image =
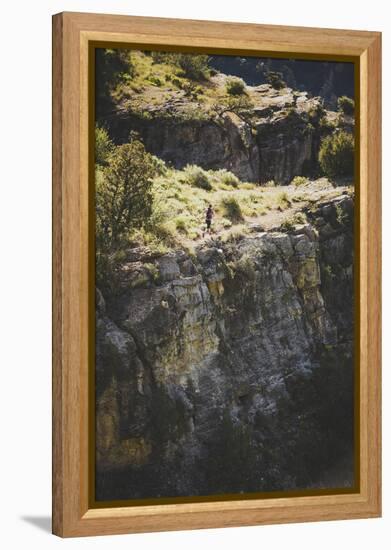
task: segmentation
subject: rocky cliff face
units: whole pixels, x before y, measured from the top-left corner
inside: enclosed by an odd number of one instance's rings
[[[105,123],[117,140],[127,141],[130,130],[137,130],[148,150],[180,170],[187,164],[196,164],[206,169],[227,169],[244,181],[264,183],[272,179],[279,184],[288,184],[294,176],[315,174],[318,169],[317,159],[321,137],[331,130],[320,124],[320,98],[309,98],[307,92],[296,92],[288,88],[284,90],[275,90],[268,85],[262,85],[255,87],[247,87],[251,92],[254,103],[251,122],[242,118],[235,112],[228,111],[217,117],[208,112],[205,106],[185,96],[183,92],[171,92],[171,97],[157,107],[142,103],[142,116],[121,105],[113,116],[108,117]],[[337,115],[330,112],[327,116]]]
[[[342,195],[307,212],[310,223],[292,228],[289,233],[283,230],[258,233],[235,242],[209,241],[198,248],[193,256],[181,251],[158,256],[145,249],[131,249],[121,267],[119,291],[115,296],[97,292],[96,351],[96,427],[97,499],[144,498],[151,496],[198,495],[292,489],[352,483],[353,393],[353,318],[352,273],[353,203],[350,197]],[[346,466],[339,481],[329,478],[327,473],[342,461]]]

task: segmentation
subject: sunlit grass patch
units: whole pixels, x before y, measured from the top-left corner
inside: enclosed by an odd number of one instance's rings
[[[207,172],[200,167],[196,165],[188,165],[184,168],[181,181],[189,185],[203,189],[208,191],[212,190],[212,185],[210,181],[210,177]]]
[[[306,177],[302,176],[296,176],[292,179],[291,184],[297,187],[307,184],[309,181],[310,180]]]
[[[292,222],[299,223],[299,218],[291,219],[301,201],[310,207],[312,199],[318,203],[319,195],[314,196],[309,187],[300,185],[300,189],[293,185],[287,186],[265,186],[250,182],[241,182],[237,176],[225,169],[216,170],[206,169],[196,165],[189,165],[181,170],[170,168],[163,161],[154,180],[152,189],[153,201],[152,213],[139,234],[145,244],[151,247],[165,246],[169,248],[190,245],[192,240],[195,244],[206,235],[205,214],[210,203],[215,213],[212,224],[212,235],[219,236],[224,239],[234,240],[248,233],[248,226],[259,218],[268,218],[270,224],[281,222],[281,214],[287,211],[288,224]],[[97,185],[103,176],[98,168],[97,177]]]
[[[287,192],[280,192],[276,197],[276,204],[279,209],[283,209],[289,207],[291,203],[291,200],[290,200],[288,195]]]
[[[260,189],[260,186],[254,183],[250,182],[244,182],[239,184],[241,189],[249,190],[256,189],[256,188]]]
[[[240,182],[239,178],[231,172],[225,169],[221,169],[216,171],[209,171],[212,181],[218,188],[223,189],[229,190],[233,188],[237,188],[239,186]]]
[[[294,229],[296,225],[302,225],[306,223],[307,219],[304,213],[300,212],[298,212],[291,217],[283,221],[283,222],[280,227],[286,231],[290,231]]]
[[[240,204],[236,198],[233,195],[225,197],[221,200],[221,207],[224,217],[228,218],[232,223],[238,223],[243,221],[243,216]]]

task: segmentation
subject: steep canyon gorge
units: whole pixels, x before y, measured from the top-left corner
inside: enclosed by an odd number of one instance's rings
[[[134,131],[147,151],[169,166],[167,181],[176,185],[170,204],[187,206],[187,217],[178,220],[176,230],[179,235],[195,201],[192,187],[181,192],[179,171],[187,168],[228,172],[237,188],[204,182],[201,211],[212,200],[248,196],[261,204],[252,223],[251,213],[240,216],[246,231],[234,238],[224,238],[225,225],[209,237],[182,232],[183,244],[163,251],[144,242],[129,242],[122,251],[114,283],[96,286],[96,418],[96,500],[140,499],[352,487],[354,483],[354,331],[354,177],[322,183],[319,162],[319,148],[323,139],[341,130],[351,136],[354,131],[354,115],[335,110],[337,100],[333,87],[341,74],[350,79],[351,68],[321,68],[328,75],[324,85],[313,84],[314,89],[325,90],[324,98],[284,85],[280,90],[259,80],[252,60],[231,62],[233,75],[255,75],[251,85],[245,84],[240,96],[227,97],[228,76],[215,70],[205,79],[195,83],[150,54],[139,52],[133,56],[133,78],[124,81],[108,100],[102,85],[97,119],[117,147],[127,143]],[[271,203],[260,188],[275,189],[281,203]],[[214,67],[225,67],[228,61],[215,55]],[[102,80],[108,70],[103,64]],[[291,62],[285,74],[295,68]]]
[[[215,242],[202,244],[192,256],[181,250],[163,255],[150,254],[147,249],[131,249],[121,268],[118,295],[108,297],[97,291],[96,418],[97,499],[146,498],[153,495],[172,496],[283,490],[323,486],[328,483],[352,485],[353,400],[353,254],[353,203],[350,197],[340,196],[308,213],[310,221],[289,232],[277,231],[255,233],[234,243]],[[319,478],[319,472],[327,472],[341,462],[346,470],[337,479]]]

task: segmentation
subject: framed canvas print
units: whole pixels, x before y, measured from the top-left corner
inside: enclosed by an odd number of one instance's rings
[[[53,17],[53,532],[61,537],[303,521],[377,517],[381,514],[380,433],[380,62],[381,33],[72,13],[62,13]]]

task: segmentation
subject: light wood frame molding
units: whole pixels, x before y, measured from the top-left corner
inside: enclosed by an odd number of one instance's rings
[[[62,13],[53,16],[53,533],[62,537],[267,524],[276,523],[378,517],[381,513],[381,312],[381,219],[381,33],[374,32],[202,21],[78,13]],[[90,41],[127,43],[133,46],[153,45],[189,48],[223,49],[236,54],[239,50],[261,55],[278,52],[324,56],[353,56],[359,68],[359,129],[360,143],[359,158],[360,192],[358,198],[359,249],[356,258],[359,263],[360,283],[359,303],[360,319],[358,347],[360,375],[359,399],[360,433],[360,486],[357,493],[250,500],[188,503],[109,508],[89,508],[88,487],[90,477],[88,463],[88,375],[89,353],[88,346],[89,308],[92,290],[88,286],[88,227],[89,221],[88,134],[88,53]]]

